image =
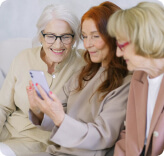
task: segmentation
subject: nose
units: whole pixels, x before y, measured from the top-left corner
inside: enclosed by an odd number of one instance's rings
[[[87,38],[83,41],[84,45],[84,46],[86,49],[92,47],[93,46],[92,39],[88,37],[89,38]]]
[[[123,50],[122,52],[119,47],[117,47],[116,52],[116,56],[118,57],[122,57],[124,53],[123,54]]]
[[[61,47],[62,43],[63,44],[60,38],[59,37],[57,38],[56,39],[52,45],[53,46],[57,47],[55,48]]]

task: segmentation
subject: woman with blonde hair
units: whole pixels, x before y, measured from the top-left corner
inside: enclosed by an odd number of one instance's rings
[[[164,89],[164,21],[164,7],[159,4],[151,2],[141,2],[136,6],[132,8],[124,10],[121,10],[112,15],[108,23],[108,31],[111,36],[116,37],[117,49],[116,53],[118,57],[123,57],[127,64],[128,69],[134,72],[131,83],[130,88],[128,99],[126,120],[125,125],[125,129],[121,132],[119,141],[116,144],[114,155],[117,156],[155,156],[159,155],[163,152],[164,148],[164,95],[163,97]]]

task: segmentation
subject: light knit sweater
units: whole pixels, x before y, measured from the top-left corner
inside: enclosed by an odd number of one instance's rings
[[[41,59],[40,55],[41,47],[36,47],[38,48],[27,49],[19,54],[13,61],[10,69],[2,87],[0,91],[0,142],[3,142],[9,146],[15,152],[17,156],[22,156],[28,153],[28,154],[37,152],[45,150],[48,143],[48,139],[50,134],[49,132],[43,131],[34,126],[29,119],[28,115],[29,109],[29,104],[28,97],[26,91],[26,86],[28,86],[31,79],[29,74],[29,70],[40,70],[44,71],[47,81],[51,91],[58,93],[61,89],[64,84],[70,77],[73,73],[81,68],[85,63],[81,56],[83,53],[83,51],[78,50],[79,55],[78,56],[74,49],[73,49],[69,56],[61,63],[56,66],[53,75],[57,76],[54,78],[47,72],[48,68],[44,61]]]

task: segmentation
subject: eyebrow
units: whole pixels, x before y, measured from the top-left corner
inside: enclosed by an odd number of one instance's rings
[[[91,34],[98,33],[100,32],[97,31],[92,31]],[[84,33],[85,35],[86,33],[82,31],[82,35]]]
[[[53,35],[58,35],[56,33],[48,32],[44,32],[44,34]],[[59,35],[62,35],[73,34],[73,32],[66,32],[61,34]]]

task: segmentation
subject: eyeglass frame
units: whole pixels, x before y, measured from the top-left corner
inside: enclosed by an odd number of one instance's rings
[[[68,45],[71,44],[75,35],[73,34],[66,34],[59,36],[57,36],[53,34],[45,34],[47,33],[44,34],[42,30],[41,33],[44,38],[44,40],[46,35],[51,35],[55,37],[56,37],[53,43],[49,43],[45,40],[49,45],[50,44],[52,44],[59,38],[62,43]],[[72,41],[69,43],[68,44],[64,43],[63,43],[62,38],[62,37],[66,35],[68,35],[72,36]]]
[[[116,41],[117,48],[118,46],[120,50],[123,51],[123,47],[124,48],[128,45],[129,45],[130,42],[126,42],[123,44],[119,44],[117,40]]]

